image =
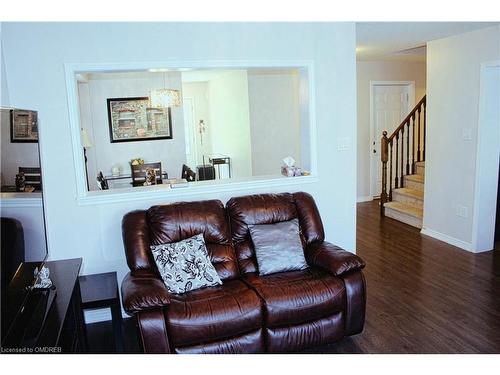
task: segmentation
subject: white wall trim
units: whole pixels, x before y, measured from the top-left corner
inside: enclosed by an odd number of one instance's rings
[[[2,198],[1,196],[0,203],[0,208],[9,207],[17,208],[21,207],[32,208],[42,208],[43,206],[42,201],[42,197],[4,197],[3,195],[8,193],[2,193]],[[22,194],[29,194],[27,193],[19,193]]]
[[[473,206],[472,229],[472,247],[474,252],[488,251],[494,249],[494,237],[496,217],[491,217],[491,213],[485,207],[496,207],[497,203],[497,190],[499,167],[498,161],[500,146],[500,137],[496,136],[496,141],[491,129],[486,129],[483,121],[485,101],[485,77],[486,69],[496,68],[500,68],[500,60],[481,63],[480,72],[479,107],[478,116],[477,149],[475,172],[474,197]],[[480,227],[486,227],[492,238],[479,238]],[[485,186],[489,176],[490,183],[495,183],[494,194]],[[496,154],[496,160],[493,164],[487,157]],[[486,153],[484,156],[481,151]]]
[[[189,187],[172,189],[169,185],[161,185],[101,191],[92,191],[86,196],[81,198],[77,201],[79,205],[96,205],[112,203],[117,203],[158,199],[183,198],[189,196],[198,196],[202,194],[206,194],[226,192],[232,192],[263,189],[270,188],[281,188],[285,191],[295,187],[316,183],[319,179],[313,176],[301,176],[299,177],[277,177],[252,181],[232,182],[201,182],[189,183]]]
[[[373,179],[375,174],[372,157],[373,159],[372,153],[373,143],[375,139],[374,128],[373,115],[374,107],[373,103],[374,97],[373,93],[376,86],[386,86],[390,85],[399,86],[409,86],[409,91],[408,112],[415,106],[415,89],[416,85],[415,81],[370,81],[370,87],[369,91],[370,95],[370,137],[368,146],[370,151],[369,154],[369,190],[371,196],[376,196],[380,195],[380,192],[375,192],[373,188]]]
[[[157,68],[243,68],[276,67],[306,69],[308,73],[309,93],[309,117],[311,176],[304,177],[303,183],[318,182],[317,159],[317,133],[316,124],[315,83],[314,62],[309,60],[172,60],[168,61],[131,62],[125,63],[65,63],[65,72],[69,117],[76,185],[76,200],[80,205],[93,204],[111,203],[135,200],[151,199],[152,190],[147,191],[136,189],[132,191],[121,192],[118,188],[102,192],[88,192],[86,186],[85,165],[80,136],[80,118],[78,100],[77,74],[85,72],[140,71]],[[194,194],[251,189],[260,187],[279,186],[287,187],[291,185],[296,185],[302,177],[298,177],[291,179],[279,179],[279,181],[264,181],[261,176],[258,181],[235,182],[220,184],[202,185],[186,189],[167,190],[162,188],[162,197],[184,196],[190,193]]]
[[[451,245],[455,246],[467,251],[474,252],[472,245],[472,243],[467,242],[450,236],[425,227],[422,228],[420,233],[436,239],[447,243]]]
[[[375,199],[371,196],[360,196],[362,197],[357,197],[357,203],[366,202],[374,200]]]

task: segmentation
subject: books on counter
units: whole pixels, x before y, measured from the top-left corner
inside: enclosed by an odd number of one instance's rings
[[[176,178],[175,179],[171,179],[167,180],[167,183],[169,183],[171,188],[177,188],[188,187],[189,185],[187,180],[186,179]]]

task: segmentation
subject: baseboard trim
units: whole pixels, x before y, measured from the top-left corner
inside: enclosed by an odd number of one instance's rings
[[[427,235],[436,239],[470,252],[477,252],[473,248],[472,243],[467,242],[439,232],[425,227],[421,229],[421,234]]]
[[[359,203],[371,201],[374,199],[372,196],[360,196],[362,197],[357,197],[357,203]]]

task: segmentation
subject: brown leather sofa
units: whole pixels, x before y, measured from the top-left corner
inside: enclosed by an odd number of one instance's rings
[[[122,282],[123,306],[136,319],[143,348],[146,353],[238,353],[293,352],[334,342],[346,336],[360,333],[364,327],[366,290],[365,281],[361,271],[365,264],[359,257],[324,241],[324,230],[318,210],[312,197],[306,193],[285,193],[236,197],[228,201],[226,208],[217,200],[186,202],[155,206],[147,210],[133,211],[124,216],[122,224],[123,237],[128,266],[131,271]],[[149,249],[150,245],[179,241],[203,232],[211,260],[224,284],[218,286],[195,290],[184,294],[169,294],[158,273]],[[287,221],[298,217],[308,269],[259,276],[252,243],[247,226],[251,224],[265,224]]]

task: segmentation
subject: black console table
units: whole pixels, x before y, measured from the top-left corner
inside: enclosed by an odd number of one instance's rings
[[[86,351],[86,336],[83,315],[80,305],[81,298],[78,277],[82,262],[82,258],[64,260],[50,261],[45,264],[50,269],[50,276],[56,292],[45,319],[37,324],[33,317],[28,316],[15,321],[12,327],[12,334],[8,335],[2,343],[2,353],[70,353]],[[33,278],[33,270],[40,264],[27,262],[22,264],[10,284],[6,292],[8,298],[15,298],[16,294],[21,295],[20,291],[30,284]],[[36,300],[41,300],[35,289],[28,298],[26,306]],[[10,307],[16,308],[16,302],[2,308],[2,313],[12,314],[18,311],[9,311]]]

